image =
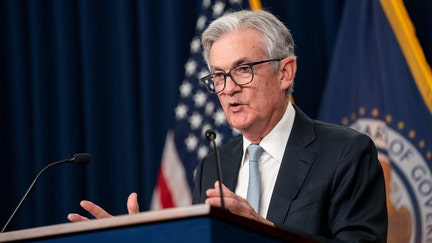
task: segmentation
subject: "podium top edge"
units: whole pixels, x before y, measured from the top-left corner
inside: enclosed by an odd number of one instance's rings
[[[314,243],[319,241],[296,231],[290,231],[270,226],[232,213],[224,209],[203,204],[196,205],[148,211],[130,215],[125,214],[101,219],[94,219],[82,222],[69,222],[58,224],[6,232],[0,234],[0,242],[22,241],[52,237],[60,235],[76,234],[86,232],[97,231],[136,225],[148,224],[157,222],[175,220],[198,217],[209,217],[216,218],[256,231],[278,238],[286,242],[303,242]]]
[[[80,232],[94,231],[99,230],[130,225],[142,224],[167,220],[172,220],[190,217],[204,216],[211,214],[211,206],[203,204],[190,206],[148,211],[130,215],[120,215],[108,218],[96,219],[92,219],[88,221],[78,222],[69,222],[58,224],[25,229],[0,233],[0,242],[5,242],[52,236],[62,234],[70,234]]]

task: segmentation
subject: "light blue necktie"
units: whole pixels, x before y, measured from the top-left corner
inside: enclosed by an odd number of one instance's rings
[[[249,154],[249,178],[247,196],[247,200],[252,207],[254,208],[255,212],[259,213],[260,201],[260,185],[261,183],[259,169],[259,164],[258,162],[263,152],[263,150],[261,146],[254,144],[250,144],[247,149]]]

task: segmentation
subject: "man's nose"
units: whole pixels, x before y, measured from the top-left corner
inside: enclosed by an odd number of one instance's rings
[[[241,88],[242,87],[235,83],[235,82],[232,78],[231,76],[227,76],[226,79],[225,87],[224,92],[228,94],[232,93],[241,89]]]

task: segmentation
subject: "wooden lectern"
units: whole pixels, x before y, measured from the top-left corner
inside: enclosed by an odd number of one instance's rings
[[[58,242],[62,243],[69,242],[142,242],[150,243],[181,242],[198,242],[202,243],[217,242],[286,242],[307,243],[318,242],[301,234],[272,227],[242,217],[231,213],[223,209],[203,204],[162,210],[150,211],[132,215],[122,215],[110,218],[93,220],[82,222],[60,224],[7,232],[0,234],[0,242]]]

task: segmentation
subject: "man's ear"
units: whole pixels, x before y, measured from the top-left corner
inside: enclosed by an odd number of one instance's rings
[[[279,75],[281,88],[285,90],[289,88],[293,84],[295,75],[297,70],[296,59],[292,57],[287,57],[280,61],[279,70]]]

